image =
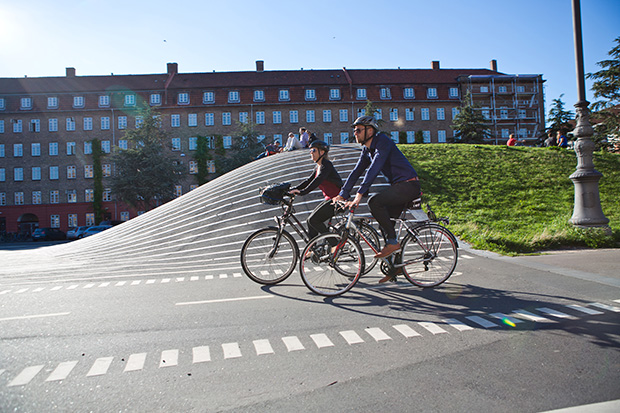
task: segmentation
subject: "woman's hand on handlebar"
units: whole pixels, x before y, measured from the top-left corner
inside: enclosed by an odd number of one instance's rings
[[[293,189],[288,192],[289,195],[294,196],[298,195],[301,192],[297,189]]]

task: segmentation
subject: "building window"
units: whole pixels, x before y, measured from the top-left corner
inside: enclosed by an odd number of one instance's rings
[[[198,125],[197,118],[197,114],[193,113],[192,114],[188,114],[188,126],[191,127],[195,127]]]
[[[85,142],[84,143],[84,154],[92,154],[92,141],[87,141]]]
[[[13,132],[16,133],[21,133],[22,131],[22,120],[14,120],[13,125]]]
[[[509,138],[510,132],[510,130],[508,129],[502,129],[501,132],[501,137],[504,138]]]
[[[67,166],[67,179],[76,179],[77,177],[77,172],[76,166],[72,165],[71,166]]]
[[[229,91],[228,96],[228,103],[236,103],[240,102],[240,98],[239,93],[238,91]]]
[[[449,90],[449,97],[452,98],[458,98],[459,96],[459,89],[455,87],[451,87]]]
[[[265,99],[265,95],[263,90],[255,90],[253,96],[253,100],[256,102],[263,102]]]
[[[118,129],[123,130],[127,128],[127,116],[119,116],[118,119]]]
[[[282,122],[282,120],[281,111],[274,111],[273,114],[273,123],[276,124],[281,124]]]
[[[313,110],[306,110],[306,122],[309,123],[314,123],[315,121],[315,111]]]
[[[214,160],[210,160],[208,161],[207,162],[207,169],[208,173],[212,173],[212,174],[216,172],[215,162]]]
[[[109,130],[110,128],[110,117],[101,117],[101,130]]]
[[[90,226],[95,225],[95,217],[94,213],[86,213],[85,216],[86,226]]]
[[[280,134],[274,134],[274,142],[280,142],[278,143],[282,144],[282,135]]]
[[[334,88],[332,89],[330,89],[330,93],[329,98],[331,100],[340,100],[341,98],[340,89]]]
[[[197,174],[198,172],[198,162],[196,161],[190,161],[189,164],[189,174]]]
[[[408,121],[414,121],[414,108],[406,108],[405,111],[405,120]]]
[[[55,204],[59,203],[59,191],[57,190],[51,190],[50,193],[50,202],[51,204]]]
[[[348,110],[346,109],[340,109],[339,112],[339,118],[340,122],[348,122]]]
[[[38,119],[32,119],[31,121],[30,119],[29,128],[30,132],[40,132],[40,120]]]
[[[410,87],[406,87],[408,88],[404,88],[403,93],[404,98],[407,99],[414,99],[415,97],[414,88]]]
[[[209,104],[214,103],[214,92],[203,92],[203,104]]]
[[[124,222],[129,220],[130,219],[128,211],[121,211],[120,214],[120,220]]]
[[[5,110],[6,108],[6,103],[4,98],[0,98],[0,110]]]
[[[460,109],[456,107],[454,108],[452,108],[452,119],[454,119],[459,115],[460,111]]]
[[[205,113],[205,126],[213,126],[214,124],[214,113]]]
[[[390,121],[398,121],[398,109],[396,108],[391,108],[390,111]]]
[[[376,109],[374,116],[376,120],[381,120],[382,118],[382,109]]]
[[[0,192],[0,206],[6,206],[6,193],[4,192]]]
[[[84,101],[84,97],[82,96],[74,96],[73,99],[73,107],[76,108],[83,108],[85,104]]]
[[[88,131],[92,130],[93,128],[93,121],[92,117],[87,117],[83,118],[83,130]]]
[[[179,137],[175,138],[172,138],[172,151],[180,151],[181,149],[181,138],[177,138]]]
[[[54,132],[58,131],[58,120],[55,118],[52,118],[48,119],[48,128],[50,132]]]
[[[430,112],[429,108],[421,108],[421,120],[425,120],[426,121],[430,120]]]
[[[527,117],[526,114],[526,110],[524,109],[519,109],[518,112],[518,117],[521,119],[525,119]]]
[[[298,111],[296,110],[291,110],[293,111],[289,111],[289,122],[293,124],[294,124],[299,122],[299,118]]]
[[[102,152],[107,154],[111,153],[111,144],[109,140],[102,140],[101,143],[101,148]]]
[[[446,143],[446,131],[444,130],[438,130],[438,142],[441,143]]]
[[[396,142],[394,143],[399,143],[399,132],[397,131],[393,131],[390,133],[392,141]]]
[[[171,127],[180,127],[180,114],[172,114],[171,117]]]
[[[488,93],[489,91],[489,90],[488,86],[480,86],[480,92],[483,93]]]
[[[427,130],[425,131],[423,131],[423,142],[426,143],[431,143],[431,132]]]
[[[481,110],[482,115],[485,120],[490,120],[491,118],[490,114],[490,110],[487,108],[483,108],[482,112]]]
[[[58,107],[58,98],[56,97],[48,97],[47,100],[47,108],[50,109],[57,109]]]
[[[66,149],[67,155],[75,155],[76,153],[76,143],[74,142],[67,142],[66,145]]]
[[[437,108],[436,111],[437,116],[437,120],[445,120],[445,112],[444,108]]]
[[[224,148],[231,148],[232,144],[232,136],[224,136],[223,139],[223,144]]]
[[[43,204],[42,203],[42,192],[40,191],[33,191],[32,194],[32,204],[37,205]]]
[[[5,157],[5,146],[4,144],[0,144],[0,156],[1,158]]]
[[[189,137],[188,142],[189,142],[188,149],[191,150],[197,150],[197,137]]]
[[[19,167],[15,168],[14,169],[14,181],[23,181],[23,168]]]
[[[85,202],[93,202],[94,200],[94,190],[92,189],[86,189],[85,192]]]
[[[263,111],[257,111],[256,114],[256,124],[265,124],[265,112]]]
[[[123,150],[127,150],[128,148],[128,140],[124,139],[120,139],[122,140],[119,140],[119,144],[118,145],[119,149]]]
[[[88,178],[86,179],[93,178],[94,176],[94,170],[93,165],[84,165],[84,178]]]
[[[68,191],[67,192],[67,202],[70,203],[77,203],[77,195],[76,190],[70,190]]]
[[[5,129],[4,120],[0,120],[0,133],[4,133],[5,131]]]
[[[52,156],[58,156],[59,152],[59,146],[57,142],[50,142],[49,145],[49,155]]]
[[[182,194],[182,186],[180,185],[175,185],[174,188],[174,197],[177,198],[181,196]]]
[[[68,214],[68,226],[71,227],[76,227],[78,226],[77,219],[77,214]]]
[[[23,157],[23,144],[19,143],[21,144],[14,144],[13,147],[13,151],[14,157]]]
[[[31,156],[36,157],[42,156],[41,155],[41,144],[39,143],[32,143],[31,146]]]
[[[305,100],[308,101],[312,101],[316,100],[316,90],[314,89],[306,89],[305,92]]]
[[[427,98],[430,99],[435,99],[438,97],[437,93],[437,89],[435,88],[429,88],[431,87],[427,88]]]
[[[500,118],[503,119],[508,119],[508,110],[504,108],[501,108],[500,111]]]
[[[137,129],[141,127],[144,122],[143,116],[136,116],[135,119],[135,128]]]
[[[6,169],[4,168],[0,168],[0,182],[5,182],[6,180]]]
[[[66,119],[66,131],[75,131],[76,123],[74,118],[73,117],[69,117],[67,118]]]
[[[189,94],[190,93],[184,92],[178,94],[178,104],[181,105],[187,105],[190,103]]]
[[[406,133],[406,137],[407,143],[412,144],[416,143],[415,142],[415,131],[407,131]]]
[[[50,226],[53,228],[59,228],[60,226],[60,216],[58,215],[51,215],[50,218]]]
[[[103,164],[102,167],[102,174],[104,177],[108,177],[111,176],[111,164]]]
[[[124,98],[124,106],[128,107],[132,107],[136,105],[136,98],[134,94],[126,94]]]
[[[20,101],[20,109],[24,110],[28,110],[32,109],[32,99],[28,97],[26,98],[21,98]]]
[[[24,192],[15,192],[14,197],[14,204],[17,205],[24,205],[25,201],[24,200]]]
[[[507,87],[505,86],[499,86],[498,88],[498,92],[501,93],[507,93]]]
[[[341,132],[340,135],[340,143],[343,144],[349,143],[349,133],[347,132]]]
[[[57,166],[50,166],[49,169],[49,179],[52,180],[58,180],[59,178],[59,167]]]
[[[157,93],[152,93],[154,94],[150,94],[150,105],[152,106],[156,106],[161,105],[161,95]]]
[[[222,115],[222,125],[231,125],[231,113],[229,112],[223,112]]]
[[[525,93],[525,86],[517,86],[517,93]]]
[[[289,94],[289,90],[287,89],[283,89],[279,90],[279,101],[289,101],[290,99]]]
[[[243,124],[249,123],[248,122],[249,115],[248,112],[240,112],[239,115],[239,122]]]
[[[333,142],[333,138],[332,133],[324,133],[323,140],[325,142],[329,145],[331,145]]]
[[[327,109],[329,110],[323,110],[323,122],[327,123],[332,122],[332,115],[331,110]]]
[[[392,99],[391,98],[391,93],[390,88],[386,87],[382,87],[380,90],[380,98],[386,100]]]
[[[356,92],[356,98],[359,100],[363,100],[367,98],[366,88],[358,88]]]
[[[110,105],[110,96],[108,95],[100,95],[98,99],[98,106],[101,107],[109,107]]]

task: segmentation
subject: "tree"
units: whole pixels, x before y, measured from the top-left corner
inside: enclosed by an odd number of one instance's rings
[[[93,165],[93,178],[94,182],[93,199],[93,210],[95,217],[95,223],[99,223],[104,219],[103,198],[103,178],[102,163],[101,161],[103,154],[101,147],[101,142],[96,138],[91,141],[92,145]]]
[[[468,90],[463,99],[460,111],[454,118],[452,127],[455,131],[455,137],[462,143],[483,143],[485,138],[490,135],[487,130],[486,120],[482,114],[476,110],[476,106],[473,104],[470,91]]]
[[[364,115],[367,116],[372,116],[379,127],[381,129],[384,123],[383,119],[377,116],[380,112],[380,109],[371,101],[367,99],[366,104],[364,108]]]
[[[592,104],[593,116],[602,123],[596,129],[596,134],[601,135],[605,138],[610,135],[616,135],[616,138],[620,133],[620,36],[614,40],[617,45],[611,49],[608,53],[611,59],[601,61],[596,64],[603,69],[594,73],[587,73],[587,78],[595,80],[591,88],[594,93],[594,97],[602,99]]]
[[[570,122],[574,116],[573,112],[564,109],[564,103],[562,100],[563,94],[561,94],[559,98],[552,101],[552,105],[549,111],[549,116],[548,121],[550,125],[547,129],[548,136],[555,136],[558,130],[564,134],[573,129],[573,125]]]
[[[175,162],[167,146],[168,135],[161,127],[160,119],[157,113],[148,107],[143,107],[138,114],[143,121],[138,128],[125,132],[125,138],[130,142],[129,149],[117,151],[113,156],[116,171],[111,180],[112,191],[118,199],[135,208],[146,211],[151,209],[161,203],[165,203],[174,197],[174,185],[179,182],[181,173],[181,165]]]
[[[194,158],[197,164],[197,169],[196,178],[199,185],[203,185],[204,183],[208,182],[208,161],[212,160],[213,156],[209,147],[209,141],[207,137],[201,136],[197,136],[197,145],[196,150],[194,154]]]
[[[216,167],[219,174],[223,174],[235,169],[252,161],[262,152],[265,150],[264,146],[258,139],[259,134],[254,123],[250,122],[238,122],[236,131],[229,148],[224,148],[222,140],[216,140],[215,147],[215,151],[222,155],[217,157]]]

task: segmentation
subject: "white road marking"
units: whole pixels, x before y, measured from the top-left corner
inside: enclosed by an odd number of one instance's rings
[[[153,284],[157,281],[154,279],[150,279],[146,281],[146,284]]]
[[[58,286],[54,287],[50,290],[53,291],[57,291],[61,289],[63,287],[61,286]]]
[[[6,386],[10,387],[26,385],[43,369],[44,365],[39,365],[37,366],[31,366],[26,368]]]
[[[610,306],[605,304],[599,303],[590,303],[591,306],[594,306],[606,310],[614,312],[620,312],[620,308],[618,307]]]
[[[447,333],[447,331],[443,329],[434,323],[430,322],[419,322],[418,324],[425,329],[430,332],[434,335],[438,334]]]
[[[39,287],[35,289],[34,288],[33,292],[39,292],[44,290],[46,288],[42,287]]]
[[[489,315],[491,316],[498,319],[499,319],[504,323],[509,325],[513,324],[522,323],[525,321],[519,319],[510,317],[503,313],[493,313]]]
[[[198,281],[199,279],[199,277],[197,276],[192,276],[191,278],[190,276],[190,281]]]
[[[124,372],[135,371],[143,369],[147,354],[148,353],[138,353],[130,355],[130,356],[125,367]]]
[[[275,296],[269,295],[264,295],[260,296],[255,296],[221,299],[207,300],[201,301],[185,302],[181,302],[174,304],[178,306],[185,305],[191,305],[202,304],[217,303],[230,302],[241,301],[261,299],[272,298]]]
[[[1,318],[0,321],[5,321],[20,320],[38,318],[52,317],[59,316],[69,315],[71,313],[69,312],[62,312],[64,313],[59,313],[41,314],[37,315],[19,316],[13,317]]]
[[[242,356],[239,345],[239,344],[235,342],[233,343],[226,343],[222,344],[222,347],[225,359],[236,358],[238,358]]]
[[[121,286],[125,285],[127,281],[120,281],[116,283],[115,286]]]
[[[305,348],[297,336],[290,336],[288,337],[282,337],[282,340],[285,344],[289,352],[294,351],[304,350]]]
[[[349,331],[341,331],[340,334],[347,342],[347,343],[351,345],[354,344],[363,343],[364,341],[356,332],[352,330],[347,330]]]
[[[554,321],[534,314],[528,311],[524,310],[515,310],[514,313],[532,321],[539,322],[556,322]]]
[[[498,327],[498,325],[478,316],[467,316],[466,318],[471,321],[485,328],[491,328]]]
[[[113,360],[113,357],[103,357],[97,359],[87,374],[87,377],[104,375],[106,374]]]
[[[228,278],[228,274],[219,274],[219,278],[222,279]]]
[[[77,288],[80,286],[77,284],[73,285],[72,285],[68,287],[67,286],[67,290],[72,290]]]
[[[376,341],[391,340],[392,338],[379,328],[367,328],[364,330],[376,340]]]
[[[464,331],[473,330],[473,327],[467,325],[456,319],[447,319],[443,321],[457,330],[460,331]]]
[[[16,291],[15,290],[15,294],[20,294],[25,292],[28,291],[29,288],[23,288],[21,289],[20,289]]]
[[[334,346],[334,343],[328,338],[326,334],[314,334],[310,336],[311,338],[315,343],[318,348],[330,347]]]
[[[132,281],[130,285],[132,286],[141,284],[141,280],[136,280]]]
[[[77,365],[78,361],[71,361],[65,362],[59,364],[56,368],[45,381],[58,381],[66,379],[75,366]]]
[[[112,283],[110,282],[104,282],[100,284],[99,287],[100,288],[109,286]]]
[[[269,354],[273,354],[275,352],[274,351],[268,339],[261,339],[259,340],[254,340],[253,342],[256,352],[257,355]]]
[[[195,347],[192,349],[193,357],[193,363],[198,363],[211,361],[210,351],[209,346],[197,346],[199,347]]]
[[[179,349],[173,349],[172,350],[168,350],[162,351],[160,361],[159,367],[161,368],[164,367],[177,366],[178,364]]]
[[[87,289],[89,289],[93,287],[94,287],[95,284],[94,283],[90,283],[86,285],[82,288]]]
[[[412,328],[410,326],[403,324],[399,325],[394,325],[393,328],[395,329],[407,338],[409,338],[417,336],[422,336]]]
[[[540,308],[537,308],[536,310],[554,317],[569,319],[573,320],[577,318],[575,317],[567,314],[550,308],[544,307]]]

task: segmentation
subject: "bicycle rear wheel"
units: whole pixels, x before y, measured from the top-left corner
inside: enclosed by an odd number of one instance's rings
[[[340,246],[341,238],[338,234],[326,233],[313,238],[308,244],[301,255],[300,271],[303,282],[310,290],[320,295],[329,296],[338,296],[350,290],[358,280],[364,267],[364,254],[359,244],[353,239],[348,238]],[[338,245],[336,252],[332,254],[332,247]]]
[[[257,231],[250,235],[243,245],[240,256],[242,267],[246,275],[255,282],[266,285],[276,284],[283,281],[291,275],[297,263],[297,258],[299,254],[299,250],[296,242],[288,232],[283,231],[276,246],[279,230],[276,228],[266,228]]]
[[[415,285],[426,288],[439,285],[447,280],[454,271],[458,258],[458,250],[454,236],[445,228],[439,225],[431,223],[427,223],[413,228],[413,234],[409,233],[402,242],[399,264],[403,264],[403,273],[408,280]]]

